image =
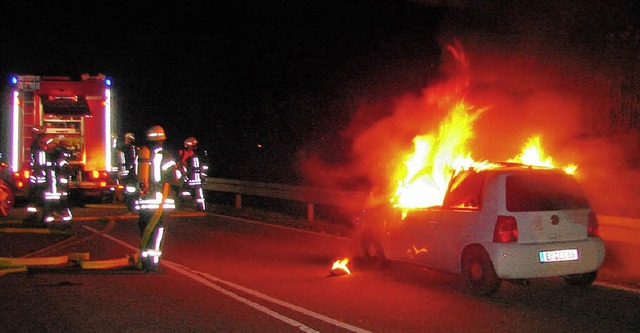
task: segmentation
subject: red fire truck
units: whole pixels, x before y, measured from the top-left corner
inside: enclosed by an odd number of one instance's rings
[[[70,154],[70,164],[73,170],[71,178],[70,189],[83,197],[106,197],[111,196],[117,185],[112,173],[112,117],[113,113],[111,79],[101,74],[94,76],[83,74],[78,78],[58,76],[16,75],[10,77],[9,97],[10,101],[8,124],[10,134],[7,160],[14,174],[15,198],[25,198],[29,181],[30,159],[30,148],[33,139],[31,130],[33,126],[39,125],[43,127],[47,138],[55,143],[65,140]]]

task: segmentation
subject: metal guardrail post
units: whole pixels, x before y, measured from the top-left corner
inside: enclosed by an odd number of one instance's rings
[[[242,207],[242,198],[241,194],[236,193],[235,196],[235,206],[237,209],[241,209]]]
[[[314,204],[312,203],[307,203],[307,219],[310,221],[314,221]]]

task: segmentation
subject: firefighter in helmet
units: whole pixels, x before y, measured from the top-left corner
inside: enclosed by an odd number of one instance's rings
[[[149,145],[141,147],[138,156],[138,168],[139,194],[134,203],[134,209],[139,215],[138,224],[141,238],[138,268],[149,270],[157,268],[160,258],[165,229],[163,222],[163,218],[167,211],[175,210],[175,202],[171,193],[171,186],[177,183],[182,179],[182,175],[174,159],[163,147],[166,138],[164,129],[160,126],[153,126],[147,130],[146,135]]]
[[[69,209],[64,209],[60,206],[66,204],[68,193],[67,189],[68,183],[68,177],[63,176],[68,164],[68,159],[58,153],[60,149],[55,147],[53,139],[45,137],[45,132],[42,126],[37,125],[32,127],[31,131],[33,136],[33,141],[31,147],[31,164],[30,181],[28,193],[28,197],[30,202],[27,206],[27,218],[28,222],[43,223],[48,226],[55,221],[55,215],[58,215],[63,223],[71,222],[72,216]],[[61,175],[60,165],[64,170]]]
[[[69,185],[71,174],[71,167],[69,163],[70,155],[68,138],[60,137],[57,143],[50,149],[49,153],[53,169],[54,167],[55,184],[51,186],[52,191],[60,192],[60,198],[55,202],[54,207],[55,214],[59,216],[63,222],[69,222],[73,218],[69,206]],[[57,187],[54,190],[53,186]]]
[[[123,145],[118,148],[118,180],[120,184],[124,185],[125,189],[124,194],[124,200],[127,206],[131,210],[133,210],[133,202],[137,184],[137,160],[139,148],[136,144],[135,135],[130,132],[124,134],[124,140]]]
[[[122,172],[125,177],[131,174],[135,174],[136,165],[136,161],[138,153],[138,148],[135,144],[136,141],[134,133],[129,132],[124,135],[124,143],[121,149],[122,153],[122,157],[121,162],[123,166]]]
[[[31,128],[32,139],[32,143],[30,147],[30,168],[28,194],[29,203],[26,207],[27,213],[27,221],[36,223],[39,222],[44,223],[46,219],[54,220],[52,215],[45,217],[43,214],[39,219],[37,214],[42,212],[45,205],[44,198],[44,192],[46,188],[47,170],[47,143],[43,126],[36,125]]]
[[[189,137],[184,142],[184,149],[179,151],[180,159],[180,166],[184,175],[184,182],[180,191],[180,199],[182,200],[186,199],[193,200],[198,211],[206,211],[206,202],[204,196],[202,187],[203,181],[203,171],[200,159],[196,152],[198,143],[198,140],[194,137]]]

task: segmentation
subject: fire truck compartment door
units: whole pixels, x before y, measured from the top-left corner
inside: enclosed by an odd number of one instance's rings
[[[51,98],[47,95],[41,95],[41,101],[43,108],[43,112],[46,114],[67,115],[88,116],[92,115],[88,104],[85,96],[78,96],[77,100],[68,98]]]

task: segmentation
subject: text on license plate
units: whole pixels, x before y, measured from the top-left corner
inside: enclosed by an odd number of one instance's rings
[[[549,262],[568,261],[579,260],[579,255],[577,249],[569,249],[565,250],[545,251],[539,251],[539,261],[542,263]]]

